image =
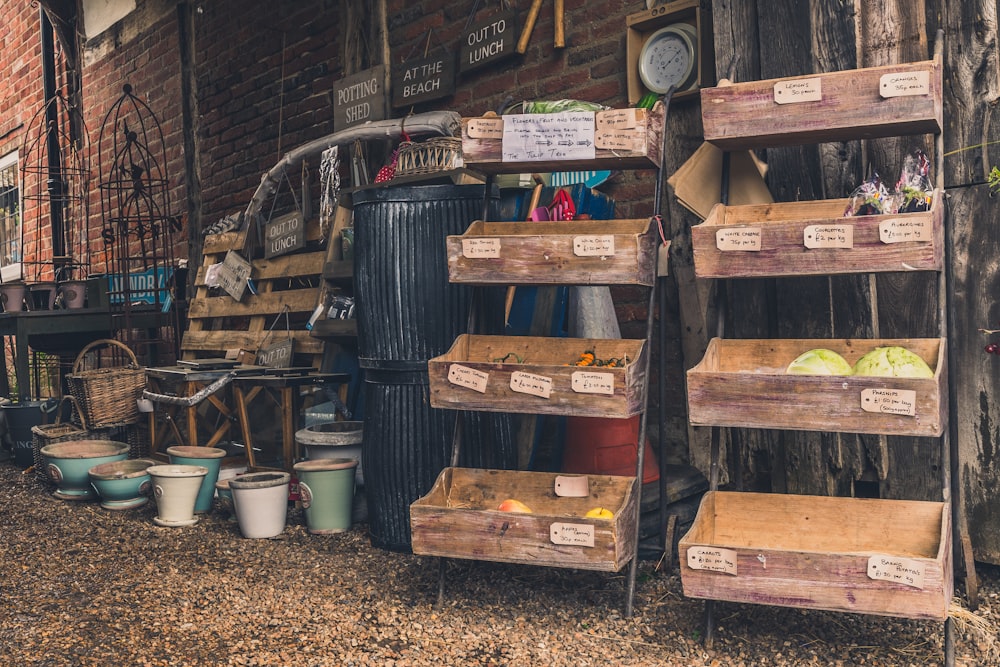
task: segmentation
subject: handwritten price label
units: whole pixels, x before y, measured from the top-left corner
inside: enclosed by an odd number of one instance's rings
[[[552,379],[548,377],[519,371],[511,372],[510,385],[510,389],[515,392],[532,395],[547,399],[550,397],[552,389]]]
[[[810,249],[827,248],[849,249],[853,248],[853,225],[810,225],[805,227],[803,234],[803,242],[805,247]]]
[[[719,229],[716,233],[716,244],[718,249],[723,252],[730,251],[760,251],[762,243],[762,235],[761,228],[757,227],[740,227],[736,228]]]
[[[867,571],[868,577],[872,579],[902,584],[924,590],[924,581],[926,573],[926,567],[924,563],[913,559],[881,555],[874,555],[869,558]]]
[[[818,101],[822,101],[822,87],[821,78],[814,77],[793,80],[779,81],[774,86],[774,101],[778,104],[787,104]]]
[[[472,118],[468,121],[467,128],[469,138],[491,139],[502,139],[503,135],[504,122],[502,118]]]
[[[574,237],[573,244],[574,254],[578,256],[613,256],[615,253],[615,240],[613,235],[583,235]]]
[[[576,524],[557,522],[550,524],[550,541],[554,544],[571,546],[592,547],[595,545],[594,534],[594,526],[587,524]]]
[[[465,388],[471,389],[480,393],[485,393],[487,387],[489,376],[488,374],[468,367],[457,364],[452,364],[449,366],[448,379],[449,383]]]
[[[718,572],[737,576],[737,552],[733,550],[713,547],[699,546],[693,546],[687,550],[687,562],[689,569],[700,570]]]
[[[609,373],[586,371],[577,371],[572,373],[571,378],[571,388],[578,393],[584,393],[610,395],[614,395],[614,373]]]
[[[895,218],[879,222],[879,234],[881,242],[887,244],[905,242],[932,242],[932,230],[931,221],[924,218],[913,220]]]
[[[609,150],[632,152],[639,152],[643,146],[644,134],[641,130],[618,129],[598,128],[595,134],[595,144],[597,148]]]
[[[930,94],[930,71],[922,71],[889,73],[880,76],[880,93],[883,98],[924,95]]]
[[[625,109],[614,109],[595,112],[595,118],[596,126],[599,130],[604,129],[631,129],[644,126],[646,114],[644,109],[627,108]]]
[[[916,392],[911,390],[885,389],[864,389],[861,393],[861,406],[862,410],[870,413],[889,414],[908,416],[915,416],[916,402]]]
[[[462,248],[463,256],[467,258],[500,258],[501,242],[499,238],[481,238],[477,239],[462,239]]]

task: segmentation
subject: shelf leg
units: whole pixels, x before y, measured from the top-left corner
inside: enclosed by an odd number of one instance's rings
[[[711,649],[714,647],[715,629],[714,609],[715,603],[714,599],[705,601],[704,618],[704,644],[707,649]]]
[[[638,553],[631,559],[627,583],[624,616],[627,618],[631,618],[633,614],[634,608],[636,573],[638,562]]]
[[[444,603],[445,591],[446,563],[444,557],[439,557],[439,576],[437,600],[433,606],[434,609],[440,611],[443,607]]]
[[[945,667],[954,667],[955,661],[954,628],[954,621],[950,616],[945,620],[944,635],[944,663]]]

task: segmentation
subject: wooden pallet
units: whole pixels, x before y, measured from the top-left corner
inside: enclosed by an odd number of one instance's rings
[[[316,219],[306,222],[306,247],[301,251],[268,259],[261,257],[246,257],[247,230],[212,235],[205,238],[203,253],[204,261],[195,278],[195,293],[189,304],[188,325],[181,342],[181,360],[241,356],[250,363],[258,347],[281,341],[287,335],[283,310],[287,305],[291,336],[294,341],[294,365],[320,367],[324,346],[322,340],[311,336],[305,326],[317,304],[326,252],[320,246],[321,233]],[[250,261],[253,269],[251,279],[256,289],[256,295],[247,290],[239,302],[217,288],[208,287],[205,281],[208,268],[222,261],[230,249],[239,252]]]

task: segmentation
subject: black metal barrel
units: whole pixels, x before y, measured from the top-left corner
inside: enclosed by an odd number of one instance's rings
[[[390,187],[359,191],[354,194],[355,296],[357,301],[359,365],[364,371],[364,423],[362,452],[372,545],[395,551],[410,551],[409,505],[428,491],[441,470],[449,464],[456,418],[463,416],[463,466],[510,468],[517,462],[509,415],[469,413],[430,408],[427,360],[445,352],[460,334],[468,332],[469,314],[474,299],[482,299],[483,331],[501,332],[504,301],[496,289],[484,290],[448,282],[446,236],[462,234],[473,220],[482,218],[485,201],[494,215],[500,198],[493,190],[487,203],[485,185],[432,185]]]

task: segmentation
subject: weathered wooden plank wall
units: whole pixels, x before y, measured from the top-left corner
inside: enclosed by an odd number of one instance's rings
[[[1000,406],[990,389],[998,385],[1000,357],[985,355],[977,327],[1000,323],[1000,305],[993,303],[1000,283],[1000,267],[995,250],[1000,233],[993,224],[1000,199],[990,198],[984,180],[998,150],[989,145],[957,153],[958,148],[997,140],[993,120],[1000,84],[997,48],[997,3],[965,0],[763,0],[753,2],[714,0],[712,4],[718,77],[724,77],[735,57],[735,80],[744,81],[930,59],[938,26],[945,30],[945,182],[948,189],[951,254],[951,380],[954,387],[952,436],[958,455],[954,463],[967,508],[977,560],[1000,563],[1000,451]],[[673,270],[678,289],[685,368],[696,363],[715,329],[714,293],[724,285],[729,309],[727,336],[744,338],[937,337],[941,329],[937,275],[918,273],[732,281],[693,281],[687,231],[698,219],[672,203],[670,211],[675,240]],[[865,436],[832,433],[766,432],[733,428],[727,434],[732,481],[751,487],[791,492],[924,499],[941,498],[941,459],[939,439]],[[919,146],[935,161],[933,136],[823,144],[761,151],[769,166],[768,183],[777,201],[844,197],[873,170],[893,184],[906,153]],[[689,436],[692,462],[707,470],[709,429],[693,429]],[[682,131],[691,131],[693,121],[686,120]]]

